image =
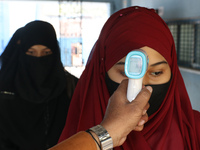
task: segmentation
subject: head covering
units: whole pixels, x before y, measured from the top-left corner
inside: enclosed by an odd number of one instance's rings
[[[120,147],[114,148],[117,149],[133,150],[143,149],[147,150],[154,149],[152,150],[168,149],[172,150],[183,149],[191,149],[195,150],[199,149],[197,138],[197,126],[195,126],[195,121],[192,108],[190,102],[183,80],[177,65],[177,60],[175,46],[172,35],[166,24],[155,12],[155,10],[136,6],[132,7],[126,8],[115,13],[108,19],[103,28],[98,39],[95,44],[92,50],[85,69],[81,77],[80,78],[73,96],[68,115],[65,127],[59,141],[61,141],[75,133],[82,130],[85,130],[100,123],[104,116],[109,97],[108,89],[107,89],[105,81],[105,74],[115,63],[128,54],[132,50],[147,46],[153,48],[163,56],[167,61],[171,69],[173,75],[170,86],[163,102],[158,111],[149,117],[149,121],[145,125],[143,131],[139,132],[134,131],[129,134],[124,144]]]
[[[0,82],[1,80],[0,89],[2,91],[7,91],[16,93],[22,98],[28,101],[39,103],[50,100],[54,98],[61,93],[66,85],[63,84],[65,80],[64,69],[60,59],[60,52],[57,40],[55,31],[52,25],[46,22],[42,21],[35,21],[29,23],[24,27],[16,31],[16,32],[8,45],[2,55],[2,68],[0,74]],[[29,48],[34,45],[43,45],[51,49],[53,54],[43,57],[36,57],[25,55]],[[21,33],[23,29],[23,34]]]
[[[0,73],[0,127],[0,150],[2,145],[6,143],[5,141],[9,140],[10,146],[15,144],[16,149],[34,149],[41,150],[46,149],[56,144],[63,128],[66,119],[67,111],[70,100],[67,94],[67,82],[64,68],[60,59],[60,51],[54,28],[50,23],[42,21],[33,21],[16,31],[5,50],[1,56],[2,66]],[[39,44],[43,45],[51,49],[52,53],[53,54],[41,57],[37,57],[26,55],[26,53],[31,46]],[[7,140],[2,142],[2,138]]]
[[[13,92],[14,90],[13,84],[15,76],[17,70],[17,66],[18,62],[17,61],[19,56],[19,52],[18,50],[20,41],[19,40],[21,35],[23,31],[23,28],[20,28],[16,30],[16,31],[13,35],[5,49],[3,53],[1,54],[0,59],[0,91],[8,91]]]

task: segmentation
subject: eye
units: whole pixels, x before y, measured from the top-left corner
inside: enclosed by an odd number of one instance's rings
[[[31,54],[35,53],[33,51],[28,51],[27,53]]]
[[[48,54],[52,53],[49,51],[44,52],[47,54]]]
[[[120,74],[125,77],[127,77],[124,71],[121,71]]]
[[[29,50],[25,53],[28,55],[33,55],[34,53],[34,51],[33,50]]]
[[[162,74],[164,73],[161,71],[155,71],[157,72],[152,72],[150,73],[151,75],[156,77],[161,75]]]
[[[50,49],[46,49],[48,50],[45,50],[44,54],[45,52],[45,55],[49,55],[53,53],[52,52]]]

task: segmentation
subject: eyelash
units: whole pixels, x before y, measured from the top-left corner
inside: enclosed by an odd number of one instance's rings
[[[33,54],[35,52],[33,51],[27,51],[28,54]]]
[[[153,71],[149,73],[151,76],[155,78],[158,77],[163,74],[163,71]],[[127,77],[124,71],[119,72],[122,74],[120,75],[124,75],[122,76]]]
[[[126,77],[126,75],[124,71],[119,72],[122,73],[120,74]]]
[[[53,52],[49,51],[45,51],[46,54],[51,54]]]
[[[157,77],[163,74],[163,71],[158,71],[154,72],[150,72],[150,76],[151,75],[155,77]]]

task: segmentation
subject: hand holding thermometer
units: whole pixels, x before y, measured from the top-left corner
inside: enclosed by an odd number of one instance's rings
[[[142,86],[143,78],[146,72],[148,65],[148,58],[146,52],[140,49],[139,49],[129,52],[127,56],[126,55],[125,66],[125,73],[126,75],[129,79],[127,93],[127,98],[130,102],[135,99],[135,98],[142,88]]]

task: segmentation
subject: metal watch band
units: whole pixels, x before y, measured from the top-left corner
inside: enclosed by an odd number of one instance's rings
[[[100,125],[96,125],[98,126],[95,126],[89,129],[92,131],[97,135],[101,144],[102,150],[112,150],[113,146],[113,142],[111,137],[104,127]]]

